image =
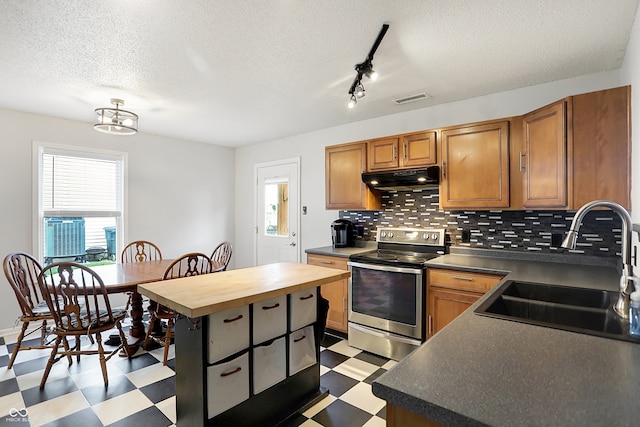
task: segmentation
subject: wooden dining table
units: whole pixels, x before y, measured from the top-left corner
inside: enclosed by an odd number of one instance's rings
[[[131,292],[131,305],[130,312],[132,323],[129,333],[131,338],[128,340],[129,354],[133,354],[139,344],[144,338],[146,333],[146,329],[143,321],[143,303],[141,294],[137,291],[137,286],[141,284],[162,280],[165,270],[173,261],[173,259],[164,259],[164,260],[129,263],[119,263],[96,266],[91,267],[102,279],[109,294],[127,293]]]
[[[127,339],[128,354],[134,354],[142,340],[145,338],[146,330],[143,320],[143,303],[142,296],[137,290],[138,285],[162,280],[166,269],[175,259],[163,259],[163,260],[123,263],[108,264],[90,267],[101,277],[109,294],[127,293],[131,292],[131,304],[130,313],[132,324],[129,330],[130,337]],[[224,266],[213,264],[213,271],[217,271]]]

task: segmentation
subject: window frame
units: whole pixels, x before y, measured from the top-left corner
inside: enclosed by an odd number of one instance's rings
[[[42,263],[44,259],[44,217],[114,217],[116,225],[116,259],[122,250],[124,241],[126,241],[127,231],[128,171],[128,153],[117,151],[86,147],[82,147],[38,141],[34,140],[32,152],[33,164],[32,170],[33,174],[32,180],[33,188],[33,228],[33,253]],[[43,206],[43,181],[42,177],[43,165],[42,158],[45,153],[104,160],[120,162],[121,200],[121,211],[55,210],[49,210],[45,212]]]

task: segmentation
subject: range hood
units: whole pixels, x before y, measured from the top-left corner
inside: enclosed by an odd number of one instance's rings
[[[408,190],[424,188],[433,188],[438,186],[439,182],[440,170],[438,166],[433,166],[427,168],[393,171],[362,173],[362,180],[370,189],[387,190]]]

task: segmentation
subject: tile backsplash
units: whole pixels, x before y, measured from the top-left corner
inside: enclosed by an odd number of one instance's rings
[[[500,250],[547,253],[564,253],[568,251],[557,248],[570,227],[575,211],[542,210],[506,211],[495,210],[489,211],[461,210],[457,211],[442,211],[438,209],[439,199],[438,188],[407,191],[388,191],[383,193],[381,211],[339,211],[340,218],[349,219],[354,222],[361,240],[375,240],[377,226],[446,228],[452,246]],[[621,218],[611,210],[599,210],[588,213],[580,230],[576,249],[572,253],[603,257],[617,257],[621,251]],[[463,242],[463,230],[468,237],[468,242]]]

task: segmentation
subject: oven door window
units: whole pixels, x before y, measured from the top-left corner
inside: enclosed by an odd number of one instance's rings
[[[354,267],[352,271],[352,287],[351,291],[352,311],[366,315],[391,321],[411,325],[417,325],[417,312],[416,308],[418,296],[419,276],[412,273],[402,273]]]

